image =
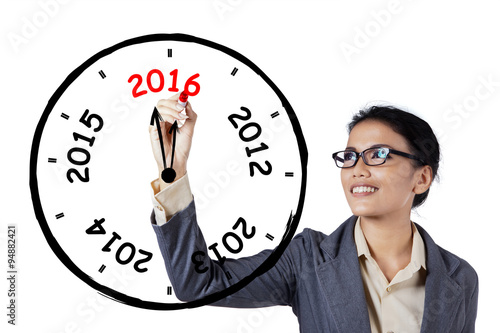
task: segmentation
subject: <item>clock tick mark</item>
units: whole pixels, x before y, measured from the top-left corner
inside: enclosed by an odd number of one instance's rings
[[[167,288],[167,295],[172,295],[172,288],[173,287],[169,286]]]
[[[99,71],[100,76],[104,79],[105,77],[106,79],[106,77],[105,73],[101,70],[102,71]]]
[[[61,117],[67,120],[69,119],[69,116],[67,114],[63,113],[61,113]]]
[[[99,270],[100,273],[102,273],[106,267],[105,265],[102,265]]]
[[[268,233],[266,234],[266,238],[267,238],[272,241],[274,238],[274,236],[273,236]]]
[[[172,49],[168,49],[168,57],[172,57]]]
[[[64,213],[60,213],[54,216],[58,219],[59,219],[63,217],[64,217]]]
[[[277,111],[271,114],[272,119],[273,118],[277,117],[279,114],[279,112]]]
[[[285,172],[285,177],[293,177],[294,175],[294,173],[292,172]]]
[[[232,76],[235,76],[236,72],[237,74],[238,68],[234,67],[234,68],[231,73]]]
[[[48,158],[48,162],[51,163],[57,163],[57,159],[55,158]]]

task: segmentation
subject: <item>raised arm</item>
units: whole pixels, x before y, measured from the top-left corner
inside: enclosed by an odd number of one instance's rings
[[[177,297],[183,301],[193,301],[223,290],[245,277],[249,276],[270,254],[273,250],[266,250],[254,256],[237,259],[226,259],[222,266],[216,261],[210,259],[203,235],[197,223],[195,205],[190,191],[186,168],[197,116],[189,103],[185,108],[188,118],[177,134],[174,167],[178,175],[172,184],[167,184],[160,179],[153,182],[155,204],[159,207],[154,209],[151,219],[169,278]],[[296,281],[301,269],[301,263],[307,260],[303,236],[298,236],[292,242],[278,263],[266,273],[258,277],[243,289],[213,304],[217,306],[238,307],[258,307],[276,305],[291,305],[296,288]],[[157,108],[165,121],[162,125],[161,130],[166,153],[170,153],[172,137],[168,130],[176,119],[182,120],[181,108],[176,108],[177,94],[168,99],[158,101]],[[156,128],[150,127],[151,144],[160,175],[163,168],[163,162]]]
[[[208,253],[205,241],[196,219],[195,205],[194,200],[183,210],[174,215],[167,223],[161,226],[153,225],[169,278],[177,297],[183,301],[193,301],[223,290],[251,274],[270,254],[273,250],[265,250],[253,256],[237,259],[231,259],[227,258],[222,266],[215,260],[210,259],[209,255],[196,255],[196,253]],[[298,235],[292,241],[276,265],[239,291],[211,305],[242,308],[278,305],[291,305],[297,286],[297,281],[303,273],[303,263],[308,261],[308,248],[306,240],[302,235]],[[152,219],[156,218],[153,213]],[[226,272],[229,272],[230,279]]]

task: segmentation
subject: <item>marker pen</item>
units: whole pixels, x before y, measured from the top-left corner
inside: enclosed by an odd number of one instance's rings
[[[187,104],[188,99],[188,95],[187,93],[183,91],[180,95],[177,102],[182,106],[185,108]]]

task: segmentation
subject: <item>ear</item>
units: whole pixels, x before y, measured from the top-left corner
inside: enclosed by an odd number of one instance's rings
[[[432,168],[428,165],[422,167],[415,173],[416,180],[415,187],[414,185],[413,191],[414,193],[419,194],[424,193],[430,186],[432,182]]]

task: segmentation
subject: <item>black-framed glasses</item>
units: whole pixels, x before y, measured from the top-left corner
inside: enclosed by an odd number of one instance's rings
[[[354,167],[359,159],[359,156],[361,156],[365,164],[371,166],[375,166],[380,165],[385,163],[389,155],[393,154],[416,160],[425,165],[425,162],[417,156],[413,155],[390,148],[384,147],[375,147],[366,149],[360,153],[350,150],[346,150],[337,152],[332,155],[337,167],[342,168],[347,168]]]

